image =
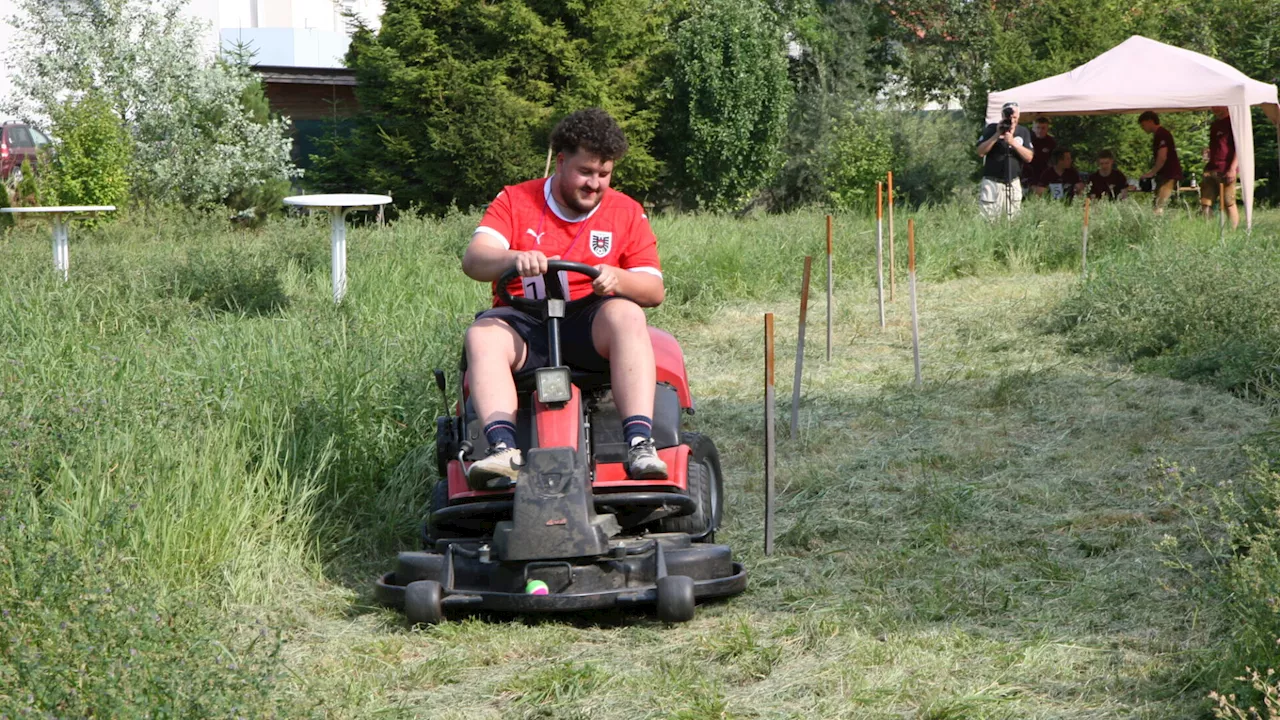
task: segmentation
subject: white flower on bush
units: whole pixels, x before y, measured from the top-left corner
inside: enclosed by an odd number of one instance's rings
[[[14,77],[15,96],[4,110],[28,118],[48,117],[63,98],[95,88],[108,98],[130,131],[136,145],[132,173],[134,189],[144,200],[207,205],[222,202],[232,191],[272,179],[299,176],[290,159],[291,142],[287,118],[256,119],[242,101],[246,88],[259,81],[243,57],[205,58],[202,51],[203,24],[181,15],[187,0],[108,0],[91,4],[76,0],[18,0],[13,24],[20,33],[9,54],[11,66],[25,69]]]

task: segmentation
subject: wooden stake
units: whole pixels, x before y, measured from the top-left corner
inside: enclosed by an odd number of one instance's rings
[[[765,335],[765,409],[764,413],[765,437],[765,555],[771,555],[773,551],[774,520],[775,466],[775,440],[774,347],[774,313],[766,313],[764,317]]]
[[[915,387],[920,390],[923,386],[921,367],[921,360],[919,336],[919,322],[917,304],[917,292],[915,260],[914,219],[909,218],[908,225],[909,279],[909,289],[912,323],[913,352],[914,358]]]
[[[549,144],[547,153],[546,164],[544,171],[544,178],[548,177],[550,173],[550,169],[553,157],[552,146]]]
[[[888,227],[889,253],[889,301],[894,302],[896,291],[895,235],[894,222],[893,172],[889,171],[887,178]]]
[[[1225,183],[1219,180],[1219,236],[1220,246],[1225,246],[1225,230],[1226,214]]]
[[[812,256],[806,256],[804,262],[796,357],[791,414],[790,438],[793,442],[799,438],[799,408],[802,378],[808,302],[811,272]]]
[[[884,304],[884,279],[883,256],[883,183],[878,182],[877,186],[876,227],[876,252],[879,319],[881,329],[886,329],[886,324]]]
[[[833,335],[833,245],[832,216],[827,214],[826,219],[827,259],[827,290],[826,313],[826,361],[830,361],[832,357]]]
[[[1089,227],[1090,198],[1086,197],[1084,203],[1083,235],[1082,244],[1082,278],[1087,279],[1087,257],[1088,249]]]

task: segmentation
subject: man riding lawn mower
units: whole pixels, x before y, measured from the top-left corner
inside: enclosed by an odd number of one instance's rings
[[[461,396],[453,416],[437,419],[437,458],[440,472],[424,533],[426,551],[400,553],[396,569],[377,582],[378,600],[403,609],[411,623],[442,621],[445,607],[514,611],[561,611],[655,603],[661,620],[691,620],[696,599],[736,594],[746,588],[746,574],[727,546],[712,544],[723,508],[723,482],[717,450],[709,438],[681,431],[682,412],[694,412],[681,349],[671,335],[647,326],[643,308],[661,304],[665,290],[654,236],[640,204],[609,187],[614,162],[626,152],[626,139],[610,115],[594,108],[569,114],[551,134],[558,161],[553,177],[507,187],[491,203],[463,258],[463,271],[475,280],[494,283],[495,307],[479,314],[466,334]]]

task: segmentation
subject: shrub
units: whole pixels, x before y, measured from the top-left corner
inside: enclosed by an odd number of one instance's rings
[[[926,203],[943,203],[956,198],[976,197],[976,185],[969,180],[980,166],[975,150],[977,134],[960,112],[938,111],[918,112],[900,111],[890,113],[881,120],[891,128],[894,151],[893,165],[895,186],[895,201],[917,206]]]
[[[827,155],[826,182],[831,204],[841,210],[849,210],[873,208],[876,201],[876,184],[886,178],[886,174],[892,169],[893,151],[887,114],[870,112],[850,112],[835,124],[833,140]]]
[[[760,0],[698,0],[675,32],[675,58],[668,84],[671,106],[663,158],[669,165],[672,188],[687,207],[720,210],[740,208],[774,175],[780,164],[780,150],[792,97],[781,33]]]
[[[69,205],[123,205],[128,197],[130,185],[129,167],[132,157],[132,141],[127,131],[108,103],[98,93],[90,93],[80,98],[67,101],[59,109],[53,120],[52,133],[58,140],[57,151],[52,160],[48,182],[52,202]]]
[[[29,160],[25,159],[18,170],[19,178],[14,187],[15,204],[19,206],[33,206],[40,205],[44,194],[40,181]]]
[[[9,190],[8,186],[4,183],[0,183],[0,209],[11,207],[12,203],[10,199]],[[0,213],[0,232],[5,231],[14,226],[14,219],[12,214],[8,213]]]

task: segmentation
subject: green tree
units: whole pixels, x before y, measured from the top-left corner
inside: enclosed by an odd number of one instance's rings
[[[874,207],[877,182],[884,180],[892,167],[894,156],[891,131],[886,114],[865,112],[867,113],[848,113],[836,123],[827,157],[826,179],[831,205],[842,210],[864,209]]]
[[[500,0],[388,0],[379,32],[358,28],[346,60],[356,73],[362,112],[349,139],[330,138],[312,179],[319,186],[356,185],[371,191],[390,191],[397,200],[440,212],[454,203],[464,208],[489,202],[502,185],[542,175],[549,132],[560,117],[581,107],[600,106],[615,116],[627,133],[632,149],[616,168],[616,187],[642,194],[652,185],[660,168],[650,149],[659,114],[653,61],[665,47],[664,26],[677,4],[667,0]]]
[[[800,0],[783,20],[795,43],[789,65],[789,74],[795,95],[782,148],[784,161],[771,189],[769,200],[771,209],[781,211],[828,201],[827,170],[832,134],[838,120],[852,108],[872,107],[876,96],[885,85],[891,58],[890,46],[885,40],[888,26],[873,0]]]
[[[95,92],[63,103],[53,117],[52,132],[58,143],[46,181],[51,196],[45,201],[69,205],[123,205],[128,198],[130,187],[130,167],[133,151],[133,141],[124,125],[106,100]]]
[[[671,104],[663,159],[669,164],[671,188],[686,207],[720,210],[740,208],[776,174],[781,163],[780,151],[793,94],[790,83],[782,31],[763,3],[756,0],[694,0],[689,16],[681,21],[675,32],[675,53],[668,85]]]

